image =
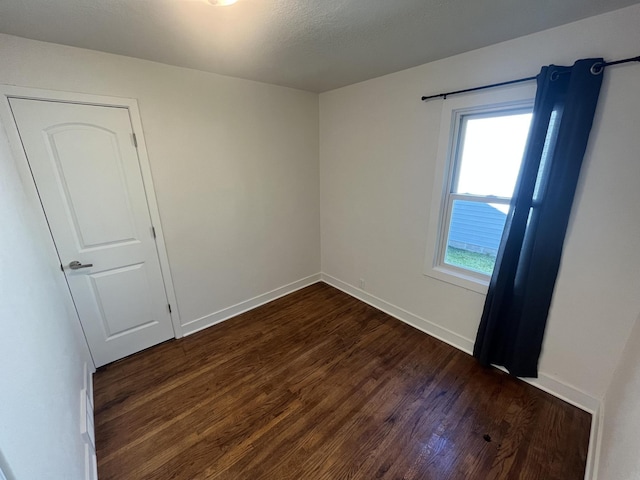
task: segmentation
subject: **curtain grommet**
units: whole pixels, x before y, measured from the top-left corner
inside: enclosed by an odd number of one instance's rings
[[[553,82],[558,80],[560,76],[560,72],[559,74],[558,70],[555,70],[553,71],[552,71],[549,78]]]
[[[596,75],[600,75],[604,70],[604,66],[602,62],[596,62],[591,66],[590,70],[591,74]]]

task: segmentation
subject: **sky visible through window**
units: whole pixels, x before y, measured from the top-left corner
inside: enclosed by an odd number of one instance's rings
[[[454,185],[454,193],[478,195],[491,195],[510,198],[512,196],[520,166],[532,117],[532,113],[524,113],[489,117],[470,117],[466,119],[466,127],[463,141],[457,185]],[[508,205],[501,208],[506,212]]]

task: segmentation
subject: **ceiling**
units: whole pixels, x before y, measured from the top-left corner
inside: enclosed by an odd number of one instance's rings
[[[97,50],[317,92],[322,92],[428,62],[634,4],[640,0],[239,0],[234,6],[214,7],[201,0],[0,0],[0,32],[50,42]]]

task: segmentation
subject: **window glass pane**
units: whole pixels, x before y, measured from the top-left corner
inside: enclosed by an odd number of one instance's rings
[[[463,136],[459,145],[460,151],[458,157],[457,180],[452,187],[454,193],[481,195],[492,195],[509,198],[512,196],[520,166],[532,117],[532,113],[506,114],[502,112],[493,116],[470,115],[463,117],[463,123],[461,132]]]
[[[543,195],[549,178],[550,168],[552,163],[549,157],[549,152],[554,151],[557,138],[559,123],[561,116],[561,112],[556,108],[551,113],[543,150],[541,157],[541,162],[539,167],[535,185],[533,199],[538,202],[541,201]]]
[[[458,200],[454,200],[447,241],[444,262],[450,265],[470,270],[488,275],[492,274],[505,223],[508,209],[507,205]]]

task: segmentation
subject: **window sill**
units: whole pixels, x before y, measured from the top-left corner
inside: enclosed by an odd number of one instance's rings
[[[480,294],[486,295],[488,290],[489,278],[485,279],[479,278],[471,274],[467,275],[462,272],[442,266],[428,268],[424,273],[424,275],[437,279]]]

